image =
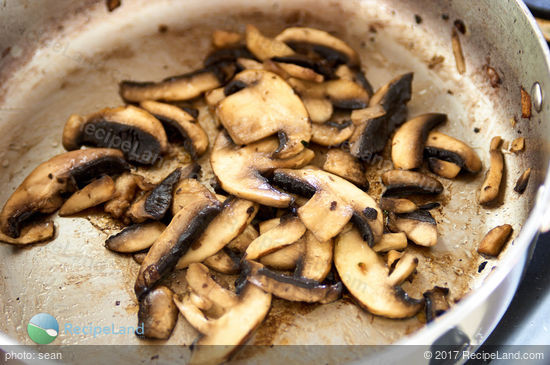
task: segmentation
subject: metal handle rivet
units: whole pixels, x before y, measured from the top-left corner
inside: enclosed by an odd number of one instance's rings
[[[540,82],[535,82],[532,87],[531,89],[531,93],[533,106],[536,111],[540,113],[542,109],[543,99],[542,89],[540,84],[538,83]]]

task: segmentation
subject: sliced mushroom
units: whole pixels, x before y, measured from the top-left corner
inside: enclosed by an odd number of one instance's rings
[[[498,226],[489,231],[482,241],[479,245],[478,249],[478,253],[489,256],[495,257],[499,255],[505,244],[509,239],[513,231],[512,226],[508,224],[503,224],[505,225]]]
[[[208,54],[203,63],[206,68],[211,67],[221,66],[232,67],[238,58],[254,58],[254,55],[249,51],[245,45],[238,44],[233,46],[217,49]]]
[[[3,233],[13,238],[19,237],[22,224],[37,213],[51,213],[57,210],[63,203],[63,194],[75,191],[78,186],[84,186],[98,176],[105,174],[119,174],[127,170],[128,166],[119,150],[111,149],[91,149],[72,151],[58,155],[43,163],[34,169],[14,192],[5,204],[0,215],[0,228]]]
[[[258,210],[258,204],[249,201],[232,197],[225,202],[222,210],[212,221],[202,234],[199,239],[194,242],[178,262],[176,268],[181,269],[186,267],[193,262],[201,262],[219,251],[240,234],[255,216]]]
[[[184,209],[187,205],[195,201],[198,195],[202,195],[207,199],[216,200],[216,198],[212,192],[204,185],[197,180],[193,178],[187,178],[185,179],[181,179],[179,183],[178,183],[173,190],[172,213],[173,215],[177,214],[180,210]]]
[[[150,248],[166,228],[165,224],[158,222],[147,222],[149,223],[135,224],[127,227],[120,232],[109,237],[105,242],[105,247],[112,251],[124,253],[133,253]]]
[[[502,141],[501,137],[497,136],[492,138],[490,145],[490,167],[481,188],[479,199],[480,204],[488,204],[494,201],[498,197],[504,169],[504,158],[500,146]]]
[[[324,81],[324,76],[316,72],[310,68],[297,65],[292,63],[276,62],[266,61],[274,64],[278,68],[282,70],[288,77],[283,77],[285,78],[292,77],[308,81],[320,83]]]
[[[394,250],[403,250],[406,248],[408,243],[406,234],[402,232],[396,233],[387,233],[383,234],[381,240],[374,246],[372,248],[376,253],[383,252],[388,252]]]
[[[463,142],[459,140],[436,131],[432,131],[428,136],[425,146],[425,154],[430,157],[434,157],[438,159],[453,163],[459,166],[469,172],[474,173],[479,172],[482,166],[481,161],[474,150]]]
[[[269,311],[271,304],[271,294],[265,292],[254,285],[247,283],[237,299],[237,303],[228,309],[226,313],[217,319],[207,319],[199,308],[187,298],[181,300],[174,298],[176,304],[182,314],[192,326],[196,328],[202,335],[194,344],[189,364],[218,364],[228,360],[231,356],[254,332],[264,319]]]
[[[55,234],[55,224],[51,221],[47,221],[45,222],[41,222],[28,225],[22,228],[20,234],[18,238],[13,238],[0,232],[0,242],[15,245],[25,245],[37,243],[45,241],[53,238]]]
[[[240,268],[238,260],[236,257],[231,257],[231,251],[223,249],[213,255],[207,258],[203,261],[205,265],[211,269],[221,273],[232,275],[238,273]]]
[[[396,262],[395,267],[388,278],[390,285],[400,285],[412,275],[416,269],[419,261],[416,257],[408,253],[406,253]]]
[[[384,197],[391,196],[389,197],[417,194],[440,194],[443,190],[443,185],[436,179],[418,172],[402,170],[391,170],[382,174],[382,181],[386,188],[383,194]]]
[[[311,45],[314,51],[323,57],[333,60],[336,58],[340,63],[346,63],[352,66],[358,66],[360,63],[359,55],[351,47],[341,40],[324,31],[316,29],[303,27],[288,27],[275,38],[278,41],[287,43],[293,48],[299,48],[299,44],[306,44]]]
[[[531,168],[528,168],[528,169],[524,171],[520,177],[518,179],[514,188],[514,189],[517,193],[522,194],[524,193],[527,187],[531,173]]]
[[[119,176],[115,181],[115,192],[113,198],[107,202],[104,207],[105,212],[109,213],[113,218],[121,218],[126,212],[134,198],[139,188],[140,180],[142,177],[127,172]]]
[[[409,213],[417,210],[418,209],[417,205],[413,202],[407,199],[402,198],[380,197],[380,208],[387,211],[397,213]]]
[[[423,157],[423,152],[426,140],[431,129],[447,120],[446,114],[431,113],[418,116],[404,123],[397,131],[392,140],[392,149],[391,154],[393,163],[395,168],[409,170],[417,168],[422,165]]]
[[[429,156],[428,161],[428,166],[431,171],[439,176],[450,179],[454,179],[459,173],[461,169],[461,167],[455,163],[435,158]]]
[[[302,80],[295,78],[289,78],[287,81],[292,87],[302,98],[323,99],[327,99],[332,103],[334,107],[344,109],[361,109],[367,107],[369,100],[369,94],[358,84],[352,81],[344,79],[329,80],[321,83]]]
[[[119,92],[123,100],[127,102],[139,102],[147,100],[180,101],[194,99],[207,91],[220,87],[232,77],[235,71],[235,66],[231,64],[216,65],[197,71],[177,76],[173,76],[165,79],[159,82],[146,82],[122,81],[119,86]]]
[[[409,240],[413,241],[415,244],[428,247],[433,246],[437,243],[437,224],[435,220],[429,212],[425,210],[419,210],[411,213],[395,214],[390,214],[390,218],[388,228],[394,232],[404,232]]]
[[[291,244],[264,256],[260,259],[260,263],[270,268],[278,270],[294,270],[297,266],[298,263],[302,258],[305,253],[305,238],[303,237]]]
[[[320,98],[302,97],[302,100],[308,112],[310,118],[312,122],[317,123],[323,123],[328,122],[333,114],[333,105],[329,100],[324,98]],[[313,123],[312,127],[315,125]]]
[[[347,64],[343,64],[337,67],[335,72],[335,76],[341,79],[349,80],[354,82],[362,86],[369,95],[373,95],[373,89],[370,83],[360,69],[356,68],[352,70]]]
[[[334,262],[339,275],[349,292],[357,301],[359,305],[374,314],[390,318],[406,318],[411,317],[418,313],[423,307],[423,301],[411,298],[407,294],[400,286],[392,284],[389,278],[389,271],[382,258],[378,256],[374,250],[364,243],[358,229],[352,228],[337,236],[334,255]]]
[[[109,200],[114,197],[116,191],[114,182],[110,176],[105,175],[87,185],[82,189],[77,191],[66,200],[59,210],[59,216],[66,216],[78,213],[89,208],[96,206]]]
[[[366,178],[363,166],[359,162],[357,159],[347,152],[339,149],[330,149],[324,156],[324,161],[321,166],[323,170],[339,176],[349,181],[366,190],[369,188],[369,184]]]
[[[107,108],[86,117],[72,115],[65,125],[63,132],[63,146],[68,150],[74,150],[83,145],[121,149],[127,160],[143,164],[154,164],[162,154],[168,150],[168,144],[166,134],[160,122],[148,112],[131,105],[112,108]]]
[[[182,109],[173,105],[161,103],[154,101],[142,101],[140,106],[155,116],[163,125],[166,131],[169,140],[183,140],[184,147],[194,160],[208,149],[208,137],[206,133],[196,121],[194,117]]]
[[[313,123],[311,128],[312,132],[311,141],[318,144],[322,146],[337,146],[346,141],[352,135],[355,128],[350,120],[341,123],[330,121],[322,124],[318,123]]]
[[[332,267],[333,250],[334,246],[332,239],[321,243],[309,230],[304,236],[305,250],[303,257],[300,261],[295,274],[300,277],[321,282],[326,278]]]
[[[246,260],[254,260],[291,244],[295,242],[305,234],[306,228],[302,223],[298,217],[284,217],[278,220],[280,221],[278,225],[262,234],[252,242],[251,242],[246,251],[245,256]]]
[[[187,251],[192,244],[197,240],[208,225],[221,210],[221,203],[212,199],[208,199],[203,196],[198,196],[195,202],[189,204],[186,208],[178,212],[167,227],[151,247],[147,255],[140,268],[134,289],[138,298],[142,297],[148,291],[162,278],[170,272],[176,265],[178,261]]]
[[[289,159],[284,160],[271,158],[272,153],[278,147],[277,138],[271,138],[243,147],[236,146],[224,132],[220,132],[215,142],[210,160],[214,174],[216,175],[223,189],[229,193],[241,198],[250,200],[264,205],[278,207],[286,207],[292,202],[292,196],[274,189],[261,174],[268,174],[277,168],[284,167],[295,168],[303,166],[312,160],[314,152],[306,148],[299,154]]]
[[[129,207],[127,214],[133,222],[140,223],[148,219],[157,220],[161,220],[166,214],[171,206],[174,188],[182,176],[182,172],[184,170],[186,174],[189,169],[183,170],[181,168],[177,168],[158,184],[156,187]]]
[[[276,57],[281,57],[293,55],[294,51],[282,41],[264,36],[255,26],[248,24],[246,27],[246,43],[248,48],[258,59],[264,61]]]
[[[212,43],[214,47],[219,48],[225,48],[239,43],[243,38],[241,34],[234,32],[222,30],[215,30],[212,34]]]
[[[308,114],[301,100],[284,80],[272,72],[255,70],[245,70],[237,75],[226,88],[226,96],[233,85],[240,85],[238,91],[232,93],[219,103],[216,109],[216,116],[227,130],[233,141],[237,144],[248,144],[278,133],[280,147],[273,154],[279,158],[288,158],[296,155],[304,149],[303,143],[309,142],[311,135],[311,125],[309,121]]]
[[[225,97],[224,89],[222,86],[221,88],[217,88],[210,91],[205,94],[205,100],[210,109],[211,112],[214,112],[219,102],[221,102]],[[215,120],[217,126],[219,126],[219,121]]]
[[[447,296],[450,289],[436,286],[431,290],[426,292],[423,295],[425,299],[426,319],[428,323],[433,321],[437,317],[441,315],[446,312],[450,308],[449,304],[447,300]]]
[[[143,327],[143,332],[138,335],[148,338],[157,339],[168,339],[170,336],[176,324],[178,316],[178,309],[174,303],[173,298],[173,292],[165,286],[159,286],[150,291],[139,303],[138,320],[138,328]]]
[[[326,284],[321,284],[314,280],[290,276],[277,273],[269,269],[258,263],[251,261],[246,261],[248,275],[247,280],[251,283],[261,288],[265,291],[285,300],[311,303],[315,302],[326,303],[332,302],[340,298],[342,293],[342,283],[338,283],[330,285]]]
[[[245,227],[244,231],[229,243],[225,246],[230,250],[235,251],[239,253],[244,253],[251,242],[259,236],[258,231],[250,224]]]
[[[321,242],[327,241],[338,234],[351,218],[361,231],[363,238],[370,246],[378,242],[383,232],[383,216],[375,201],[369,195],[353,184],[335,175],[321,170],[307,169],[296,170],[284,169],[277,169],[274,174],[274,184],[295,193],[312,199],[298,209],[298,214],[302,222],[315,236]]]
[[[402,252],[394,250],[390,250],[387,254],[387,267],[391,269],[395,268],[396,263],[398,262],[400,258],[404,255],[404,252]]]
[[[370,106],[380,105],[387,113],[392,113],[399,109],[399,107],[407,103],[412,98],[412,89],[413,73],[407,73],[396,77],[376,91],[370,100],[369,105]],[[401,123],[390,126],[392,130],[398,125],[404,122],[402,119]]]

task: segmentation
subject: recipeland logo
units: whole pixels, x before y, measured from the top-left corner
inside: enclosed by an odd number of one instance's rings
[[[33,316],[30,320],[27,326],[27,331],[29,336],[35,343],[40,344],[49,344],[57,338],[59,331],[59,326],[57,320],[52,316],[46,313],[40,313]]]

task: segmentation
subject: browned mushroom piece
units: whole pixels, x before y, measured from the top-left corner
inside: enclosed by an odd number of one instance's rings
[[[286,207],[293,201],[291,196],[272,187],[263,175],[267,175],[277,168],[284,167],[297,168],[305,165],[313,159],[314,155],[313,151],[306,149],[294,157],[287,159],[275,159],[271,157],[278,144],[277,139],[273,137],[242,147],[235,145],[225,132],[220,132],[214,144],[210,160],[213,171],[225,191],[240,198],[250,200],[264,205],[276,207]]]
[[[431,113],[421,115],[407,121],[398,129],[393,138],[392,143],[391,157],[395,168],[408,170],[415,169],[421,166],[423,161],[423,153],[426,140],[431,129],[447,120],[447,116],[444,114]]]
[[[134,289],[138,298],[140,298],[146,293],[153,288],[155,284],[172,270],[176,265],[178,261],[188,250],[191,246],[200,236],[219,212],[222,210],[222,205],[219,201],[198,195],[195,201],[187,205],[186,209],[182,209],[172,218],[171,222],[150,248],[147,255],[140,268]]]
[[[147,100],[174,101],[181,101],[193,99],[201,95],[205,92],[222,86],[234,75],[235,69],[234,64],[228,63],[222,63],[219,65],[214,65],[204,69],[181,75],[169,77],[159,82],[148,82],[122,81],[119,86],[119,92],[123,100],[127,102],[139,102]]]
[[[521,88],[521,108],[522,118],[525,118],[530,119],[531,117],[531,107],[532,103],[531,102],[531,97],[529,93],[522,87]]]
[[[239,43],[244,37],[240,34],[235,32],[223,30],[216,29],[212,34],[212,43],[214,47],[219,48],[224,48],[228,47],[233,46]]]
[[[0,215],[0,228],[3,233],[13,238],[19,237],[22,225],[34,215],[40,213],[51,213],[57,210],[64,202],[62,195],[75,191],[79,187],[83,187],[97,177],[103,174],[119,174],[128,170],[128,165],[125,161],[121,152],[115,149],[92,148],[83,150],[72,151],[58,155],[41,164],[30,173],[9,198],[5,204]]]
[[[293,55],[295,52],[282,41],[264,36],[255,26],[248,24],[246,27],[246,44],[248,49],[253,53],[255,57],[262,61],[277,57],[281,57]]]
[[[279,74],[283,78],[287,79],[291,77],[308,81],[319,83],[323,82],[325,80],[324,76],[314,71],[313,69],[299,65],[291,63],[279,62],[265,61],[267,68],[272,71]]]
[[[303,223],[315,236],[321,242],[327,241],[338,234],[351,219],[359,228],[365,241],[371,246],[378,242],[383,232],[383,215],[376,203],[367,193],[346,180],[335,175],[321,170],[309,169],[294,170],[286,169],[277,169],[274,174],[274,184],[295,193],[311,199],[298,209],[298,215]]]
[[[476,173],[480,171],[482,167],[480,159],[475,151],[465,143],[459,140],[436,131],[431,131],[427,138],[424,150],[424,154],[429,157],[433,157],[453,164],[471,173]]]
[[[99,147],[115,148],[121,150],[128,161],[149,165],[157,162],[161,155],[167,151],[168,145],[166,134],[159,120],[148,112],[132,105],[113,108],[107,108],[86,117],[71,115],[64,127],[62,141],[64,147],[68,150],[75,150],[84,145]]]
[[[236,44],[231,46],[215,49],[206,56],[203,62],[204,68],[219,67],[226,67],[228,71],[233,71],[236,67],[235,62],[240,58],[247,58],[254,59],[254,56],[248,49],[244,44]]]
[[[519,137],[513,140],[510,148],[510,152],[517,154],[525,149],[525,138],[523,137]]]
[[[240,253],[244,253],[251,242],[259,236],[258,232],[253,225],[249,224],[245,228],[243,232],[229,243],[225,246],[231,250]]]
[[[305,236],[304,236],[295,242],[289,245],[275,251],[262,257],[259,261],[262,264],[270,268],[278,270],[294,270],[297,266],[304,255],[306,249]]]
[[[383,234],[381,240],[374,246],[372,248],[376,253],[383,252],[388,252],[394,250],[404,250],[407,246],[408,243],[406,234],[402,232],[396,233],[387,233]]]
[[[298,267],[296,268],[295,275],[318,282],[322,282],[328,275],[332,267],[334,244],[332,239],[324,242],[319,241],[309,230],[303,238],[305,251],[302,258],[298,263]]]
[[[298,217],[286,216],[279,219],[279,223],[272,228],[262,233],[253,241],[249,244],[244,257],[248,260],[254,260],[259,258],[293,243],[300,239],[306,233],[306,227],[302,223]]]
[[[166,227],[162,222],[149,222],[147,223],[135,224],[127,227],[118,233],[109,237],[105,242],[105,247],[112,251],[124,253],[134,253],[145,250],[151,247],[156,240],[162,233]]]
[[[512,226],[508,224],[503,224],[505,225],[498,226],[489,231],[478,246],[478,253],[489,256],[497,257],[510,237],[513,231]]]
[[[393,270],[390,274],[388,278],[390,285],[400,285],[412,275],[415,271],[419,261],[417,257],[409,253],[405,252],[404,255],[399,258]]]
[[[319,123],[313,123],[311,130],[312,132],[311,141],[322,146],[332,147],[333,146],[338,146],[350,138],[355,128],[350,120],[341,122],[329,121],[321,124]]]
[[[498,197],[504,169],[504,157],[500,148],[502,139],[498,136],[492,138],[490,145],[490,166],[480,190],[479,200],[480,204],[488,204],[493,202]]]
[[[176,324],[178,316],[178,309],[173,300],[173,292],[165,286],[159,286],[150,291],[139,303],[138,320],[138,329],[135,334],[146,338],[163,340],[169,338]],[[142,328],[142,333],[139,332]]]
[[[527,187],[531,173],[531,168],[528,168],[528,169],[524,171],[518,179],[513,190],[519,194],[523,194],[525,191]]]
[[[455,163],[435,158],[429,156],[428,161],[428,166],[430,170],[437,175],[449,179],[453,179],[460,173],[461,167]]]
[[[433,194],[440,194],[443,190],[443,185],[436,179],[419,172],[402,170],[391,170],[382,174],[382,181],[386,188],[383,194],[384,197],[405,196],[405,195],[420,194],[428,195]]]
[[[425,210],[420,210],[410,213],[395,214],[391,213],[389,217],[389,221],[388,228],[393,232],[404,232],[409,240],[418,245],[427,247],[434,246],[437,242],[438,237],[437,230],[437,224],[435,220],[429,212]]]
[[[310,118],[312,122],[317,123],[324,123],[329,121],[333,114],[334,109],[332,103],[328,99],[322,98],[314,98],[305,96],[301,96],[302,100],[308,112]]]
[[[337,237],[334,252],[334,262],[339,275],[349,292],[357,301],[359,305],[373,314],[389,318],[406,318],[411,317],[418,313],[423,307],[423,301],[412,298],[398,285],[394,285],[390,280],[388,267],[373,249],[364,244],[362,237],[357,229],[350,227]]]
[[[323,161],[320,167],[324,170],[339,176],[355,184],[365,190],[368,190],[369,186],[365,173],[363,165],[354,157],[349,153],[340,149],[329,149],[322,157]]]
[[[21,229],[21,232],[18,238],[13,238],[0,232],[0,243],[6,243],[18,246],[21,245],[21,246],[26,245],[43,242],[52,239],[55,235],[55,224],[51,221],[47,221],[45,222],[40,222],[27,225]]]
[[[316,302],[325,303],[330,303],[340,298],[343,287],[341,282],[332,285],[326,284],[321,284],[317,281],[299,277],[295,277],[277,273],[269,269],[265,268],[262,264],[252,261],[245,261],[247,276],[247,280],[265,291],[285,300],[292,301],[298,301],[310,303]]]
[[[272,72],[256,70],[246,70],[239,73],[225,88],[226,98],[219,102],[216,108],[216,116],[225,128],[235,143],[239,145],[252,143],[277,133],[280,145],[272,154],[279,158],[291,158],[304,150],[304,144],[311,140],[311,124],[309,120],[307,111],[299,97],[295,94],[290,86],[280,77]],[[266,98],[267,93],[271,96]]]
[[[114,197],[116,191],[114,182],[110,176],[106,175],[93,181],[81,189],[72,194],[59,209],[59,216],[66,216],[78,213],[89,208],[94,207],[109,200]]]
[[[397,213],[409,213],[417,210],[418,206],[413,202],[407,199],[403,198],[380,197],[380,208],[387,211]]]
[[[321,99],[329,100],[334,107],[344,109],[361,109],[367,107],[369,100],[369,95],[362,86],[352,81],[344,79],[329,80],[321,83],[297,79],[298,78],[289,78],[287,81],[300,96],[305,99]]]
[[[404,252],[395,250],[391,250],[387,253],[386,262],[387,262],[387,266],[390,270],[394,269],[396,264],[399,260],[404,254]]]
[[[434,288],[428,291],[423,294],[425,301],[426,316],[426,320],[428,323],[433,321],[437,317],[449,310],[450,306],[448,302],[447,297],[449,293],[449,289],[443,287],[435,286]]]
[[[221,273],[230,275],[237,274],[240,268],[238,259],[232,255],[230,250],[222,249],[213,255],[208,257],[203,261],[204,265],[205,265],[211,269]]]
[[[197,122],[193,116],[177,106],[153,101],[143,101],[139,105],[156,117],[163,125],[169,140],[177,142],[182,141],[185,149],[191,156],[194,159],[203,154],[207,150],[209,142],[207,134]]]
[[[373,95],[374,94],[372,86],[365,76],[363,72],[358,68],[351,69],[347,64],[339,65],[335,71],[335,75],[337,78],[352,81],[362,86],[369,95]]]
[[[137,192],[140,188],[139,185],[143,185],[142,178],[141,176],[132,174],[128,172],[119,176],[115,181],[115,192],[113,198],[105,203],[104,210],[115,218],[120,218],[124,216],[131,203],[134,199]]]

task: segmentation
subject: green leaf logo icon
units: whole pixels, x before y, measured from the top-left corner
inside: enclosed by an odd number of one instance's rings
[[[33,316],[30,320],[27,327],[27,331],[29,336],[35,343],[40,344],[48,344],[52,342],[58,336],[59,330],[59,326],[57,320],[52,316],[46,313],[40,313]]]

